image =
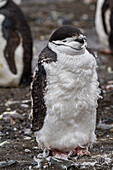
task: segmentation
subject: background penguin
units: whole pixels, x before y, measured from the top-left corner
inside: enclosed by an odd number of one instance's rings
[[[27,22],[22,11],[21,10],[12,0],[0,0],[0,86],[4,86],[5,87],[10,86],[27,85],[31,82],[31,70],[32,52],[32,41],[31,32]]]
[[[22,4],[21,3],[21,0],[12,0],[18,5]]]
[[[101,42],[102,43],[107,47],[111,48],[110,49],[106,49],[105,51],[106,53],[110,53],[112,52],[113,54],[113,1],[111,0],[97,0],[97,4],[96,15],[95,20],[96,30],[98,35]]]
[[[44,149],[48,149],[52,150],[53,155],[59,154],[61,157],[62,153],[67,154],[71,151],[79,155],[88,154],[85,147],[94,142],[96,139],[95,133],[96,115],[97,100],[99,97],[99,93],[97,75],[96,69],[97,65],[96,62],[95,57],[87,47],[86,37],[82,35],[80,30],[73,26],[62,26],[53,33],[50,38],[47,46],[41,53],[39,57],[38,63],[34,75],[32,85],[32,114],[33,118],[32,123],[32,130],[35,131],[35,136],[40,148]]]

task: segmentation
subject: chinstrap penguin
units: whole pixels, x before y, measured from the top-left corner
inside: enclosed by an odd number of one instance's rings
[[[0,0],[0,86],[5,87],[14,87],[20,85],[26,85],[30,84],[31,80],[31,72],[32,68],[31,64],[32,60],[32,41],[31,32],[28,24],[21,9],[11,0]]]
[[[96,14],[95,19],[95,24],[97,33],[102,44],[103,43],[108,49],[105,50],[106,53],[113,53],[113,1],[111,0],[97,0]]]
[[[62,155],[72,153],[79,155],[88,154],[85,147],[95,142],[96,138],[95,132],[97,100],[99,96],[100,91],[98,87],[99,86],[97,74],[96,69],[97,65],[95,57],[93,53],[87,47],[87,42],[86,37],[82,34],[80,30],[73,26],[62,26],[55,31],[51,36],[47,45],[48,46],[44,48],[39,56],[38,63],[34,72],[33,81],[31,85],[32,93],[32,109],[31,113],[32,117],[32,129],[35,133],[36,139],[40,148],[45,149],[52,150],[52,156],[57,154]]]

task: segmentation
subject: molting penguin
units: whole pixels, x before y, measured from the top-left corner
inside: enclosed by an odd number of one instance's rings
[[[89,144],[93,143],[96,139],[95,133],[96,117],[97,100],[99,97],[99,92],[96,68],[97,66],[96,60],[94,54],[87,47],[86,37],[82,34],[80,30],[73,26],[62,26],[55,31],[51,36],[49,40],[48,45],[42,51],[39,57],[37,66],[34,75],[32,85],[32,113],[32,128],[35,133],[36,139],[38,143],[40,148],[52,150],[52,154],[55,155],[56,153],[62,155],[62,152],[70,153],[70,151],[79,155],[87,154],[86,148]]]
[[[113,54],[113,1],[111,0],[97,0],[97,6],[95,20],[96,30],[100,40],[105,46],[110,47],[110,51],[109,49],[108,52],[112,52]]]
[[[31,81],[31,71],[32,53],[32,41],[31,32],[28,24],[21,9],[11,0],[0,0],[0,86],[4,87],[8,87],[22,85],[28,85]]]

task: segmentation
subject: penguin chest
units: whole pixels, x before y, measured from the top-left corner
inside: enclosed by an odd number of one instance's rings
[[[62,118],[66,117],[66,118],[70,117],[70,113],[72,117],[79,113],[82,109],[85,109],[89,107],[88,105],[93,105],[94,103],[91,104],[90,101],[91,100],[89,96],[91,96],[92,98],[92,90],[96,91],[96,86],[95,89],[92,89],[90,81],[94,75],[93,74],[93,70],[85,70],[81,69],[75,73],[76,72],[71,72],[64,69],[64,70],[60,68],[56,69],[57,65],[54,69],[50,66],[51,67],[48,74],[47,75],[47,82],[46,93],[44,97],[45,103],[47,107],[47,114],[57,115],[58,116]],[[93,98],[91,99],[94,100]]]
[[[5,57],[9,57],[7,56],[9,55],[5,56],[4,51],[7,45],[7,40],[3,37],[2,26],[3,23],[5,19],[5,16],[4,16],[0,14],[0,86],[6,87],[9,86],[17,86],[19,84],[20,80],[23,70],[23,52],[22,41],[16,49],[14,53],[14,61],[16,66],[17,72],[17,74],[13,74],[10,69],[8,62],[7,62]]]
[[[47,84],[46,91],[47,91],[44,97],[45,103],[49,111],[48,115],[49,114],[54,114],[56,115],[57,113],[62,115],[62,117],[68,116],[69,113],[73,114],[77,113],[78,108],[81,107],[86,107],[90,97],[89,96],[94,97],[91,93],[96,91],[97,90],[97,86],[96,86],[92,90],[92,86],[96,81],[96,85],[97,85],[96,64],[94,57],[92,57],[86,52],[88,54],[82,56],[76,57],[65,56],[63,60],[63,56],[55,63],[53,62],[49,64],[44,63],[44,67],[46,71],[47,79]],[[96,99],[92,98],[92,102],[94,100]],[[91,79],[94,77],[94,80]],[[85,104],[83,106],[82,102],[83,103]],[[67,58],[71,57],[70,58],[70,59]]]

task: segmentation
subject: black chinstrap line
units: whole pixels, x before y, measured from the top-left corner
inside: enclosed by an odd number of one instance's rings
[[[56,45],[60,46],[64,45],[63,46],[69,47],[75,50],[82,50],[82,48],[80,49],[74,48],[70,46],[63,44],[57,44],[53,42],[52,43]]]

